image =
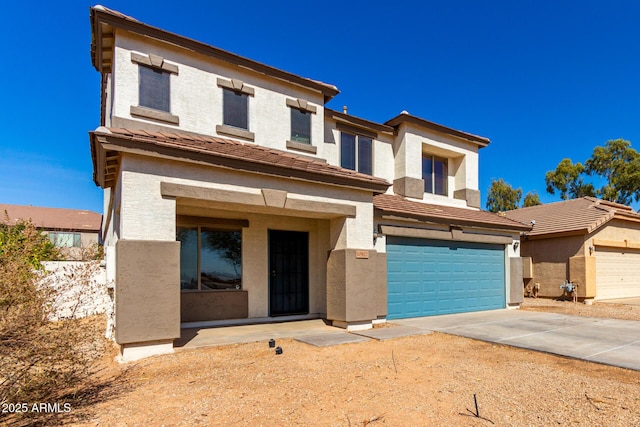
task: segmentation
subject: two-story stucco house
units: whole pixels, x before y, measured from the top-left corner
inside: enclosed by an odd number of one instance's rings
[[[528,226],[479,210],[478,153],[490,140],[451,129],[405,113],[380,124],[324,107],[339,91],[335,86],[308,79],[148,25],[99,5],[91,9],[93,66],[101,73],[101,124],[90,136],[95,183],[104,189],[104,236],[108,278],[115,280],[115,336],[125,360],[170,351],[182,327],[322,318],[347,329],[368,328],[387,319],[500,308],[519,304],[522,294],[522,273],[514,243]]]

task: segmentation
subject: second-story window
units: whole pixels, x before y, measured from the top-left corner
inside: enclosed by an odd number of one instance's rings
[[[341,145],[340,149],[341,157],[341,166],[348,169],[355,170],[362,173],[370,175],[372,174],[373,153],[373,142],[372,138],[359,135],[350,134],[345,132],[341,132]]]
[[[244,93],[235,91],[228,89],[223,89],[223,124],[226,125],[248,130],[248,95]]]
[[[162,111],[170,112],[170,73],[166,71],[140,65],[139,68],[139,106]]]
[[[309,111],[305,111],[295,108],[291,108],[291,141],[307,144],[311,144],[311,114]]]
[[[448,159],[435,156],[423,154],[422,159],[422,175],[424,182],[424,192],[427,193],[448,196],[448,189],[447,185],[448,177]]]

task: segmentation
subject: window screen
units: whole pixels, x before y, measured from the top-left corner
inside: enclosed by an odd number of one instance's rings
[[[140,106],[163,111],[170,112],[170,73],[144,66],[139,66],[139,104]]]
[[[226,125],[248,130],[248,96],[242,93],[238,93],[231,90],[223,89],[223,123]]]

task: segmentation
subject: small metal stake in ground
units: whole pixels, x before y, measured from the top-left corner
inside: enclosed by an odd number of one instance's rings
[[[474,394],[475,413],[467,408],[467,411],[473,416],[477,418],[479,418],[489,422],[494,425],[493,421],[479,415],[479,411],[476,394]],[[458,414],[465,416],[470,416],[469,414],[461,413]]]

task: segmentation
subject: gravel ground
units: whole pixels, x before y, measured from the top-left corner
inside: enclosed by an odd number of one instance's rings
[[[553,312],[565,314],[589,317],[605,318],[609,318],[625,320],[633,320],[640,321],[640,306],[626,305],[615,303],[594,302],[593,305],[586,305],[582,303],[574,303],[571,301],[566,301],[538,298],[539,299],[529,298],[525,298],[525,301],[521,309],[536,311]]]
[[[548,426],[640,426],[640,372],[617,368],[442,334],[435,334],[319,348],[291,340],[278,340],[284,351],[278,356],[263,342],[185,351],[170,355],[151,358],[129,365],[107,364],[100,378],[112,379],[111,385],[98,389],[90,405],[75,409],[59,421],[76,425],[101,426],[129,425],[296,426]],[[525,309],[614,318],[638,318],[638,307],[572,304],[539,299],[526,301]],[[479,417],[475,416],[474,394],[477,400]]]

